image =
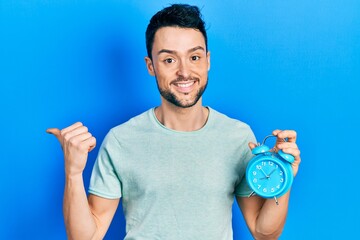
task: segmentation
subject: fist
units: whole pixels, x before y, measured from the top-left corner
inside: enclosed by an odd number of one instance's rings
[[[58,139],[60,143],[64,153],[65,167],[65,171],[67,175],[73,175],[82,174],[85,167],[87,161],[88,153],[95,148],[96,144],[96,140],[88,130],[88,128],[81,123],[78,122],[70,126],[61,130],[56,128],[50,128],[45,131],[54,135]]]
[[[275,145],[271,151],[276,151],[281,150],[285,153],[290,154],[294,156],[295,160],[292,164],[292,166],[294,177],[296,176],[298,171],[301,160],[300,153],[300,151],[296,143],[297,135],[296,131],[292,130],[275,130],[271,133],[278,138],[277,139]],[[257,146],[255,143],[250,143],[248,144],[251,150]],[[285,143],[284,139],[286,138],[288,139]]]

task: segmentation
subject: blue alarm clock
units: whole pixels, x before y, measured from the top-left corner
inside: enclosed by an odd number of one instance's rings
[[[292,184],[294,178],[292,169],[291,164],[295,161],[294,156],[284,153],[281,149],[277,152],[272,152],[268,146],[264,145],[266,140],[270,137],[277,137],[273,135],[270,135],[265,137],[262,144],[254,148],[252,152],[255,156],[250,161],[247,166],[246,173],[246,179],[248,184],[253,192],[248,196],[250,197],[256,194],[257,195],[264,198],[274,198],[277,205],[278,203],[277,198],[285,194],[290,188]]]

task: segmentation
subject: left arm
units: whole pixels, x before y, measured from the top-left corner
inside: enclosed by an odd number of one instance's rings
[[[276,205],[274,199],[265,199],[258,196],[254,196],[249,198],[245,197],[237,197],[237,201],[247,224],[252,234],[255,239],[277,239],[280,235],[285,224],[288,208],[290,194],[290,190],[278,199],[279,205]],[[294,177],[296,176],[301,159],[300,156],[300,152],[296,144],[296,132],[291,130],[280,131],[280,130],[273,131],[273,135],[277,136],[277,140],[274,148],[275,152],[281,149],[285,153],[291,154],[296,158],[292,166]],[[252,149],[256,146],[254,143],[249,143],[249,147]],[[282,141],[284,138],[288,138],[287,142]]]
[[[246,197],[237,197],[237,202],[241,210],[246,222],[249,229],[252,235],[256,239],[278,239],[284,227],[287,214],[288,210],[288,206],[290,191],[289,191],[277,200],[280,205],[276,205],[274,199],[265,199],[258,196]]]

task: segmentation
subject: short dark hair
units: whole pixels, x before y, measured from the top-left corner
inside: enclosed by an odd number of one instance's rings
[[[205,28],[205,23],[202,18],[200,10],[197,6],[193,6],[186,4],[173,4],[156,13],[151,19],[148,25],[146,32],[146,45],[148,57],[152,60],[152,51],[155,34],[157,30],[163,27],[169,27],[173,26],[183,28],[190,28],[198,30],[203,34],[205,40],[206,52],[207,50],[207,36]]]

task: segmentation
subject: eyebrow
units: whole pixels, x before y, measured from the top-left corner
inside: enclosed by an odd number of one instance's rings
[[[176,51],[167,49],[160,49],[162,50],[158,51],[158,55],[160,55],[162,53],[176,54]],[[188,50],[188,53],[195,52],[193,51],[201,50],[205,51],[205,50],[202,46],[199,46],[192,48]]]

